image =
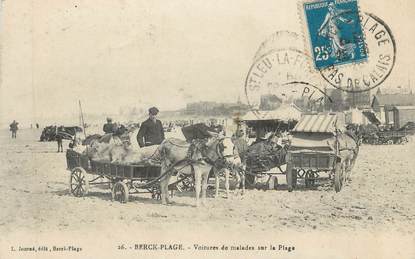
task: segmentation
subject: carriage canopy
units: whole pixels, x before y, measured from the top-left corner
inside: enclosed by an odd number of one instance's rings
[[[326,113],[322,114],[307,114],[303,115],[292,131],[292,132],[325,133],[335,133],[337,129],[343,131],[345,130],[344,115],[343,113]]]
[[[290,105],[283,105],[278,108],[279,109],[274,110],[264,111],[249,111],[246,115],[241,118],[242,121],[257,121],[278,120],[287,122],[290,121],[298,121],[301,117],[301,111]]]
[[[340,130],[340,132],[345,132],[344,113],[321,113],[319,114],[305,114],[296,125],[292,131],[293,136],[291,146],[292,144],[293,149],[297,148],[316,149],[324,149],[333,150],[336,130]]]

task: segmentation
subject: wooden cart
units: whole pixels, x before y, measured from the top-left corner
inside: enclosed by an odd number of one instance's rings
[[[356,160],[359,148],[357,139],[346,133],[342,123],[337,114],[314,114],[312,115],[304,115],[292,132],[292,141],[286,157],[287,163],[286,175],[288,191],[292,191],[297,185],[297,178],[304,178],[305,186],[309,187],[313,186],[320,177],[321,172],[329,173],[329,177],[333,179],[335,191],[339,192],[347,178],[347,173],[351,171]]]
[[[160,165],[146,163],[130,165],[125,165],[106,162],[102,162],[91,160],[85,155],[69,149],[66,153],[67,169],[70,170],[69,189],[72,194],[77,197],[81,197],[87,195],[91,186],[96,185],[108,185],[111,189],[112,199],[124,203],[128,202],[129,194],[147,193],[151,193],[153,198],[160,198],[159,182],[162,178]],[[190,187],[191,183],[187,177],[179,175],[176,181],[169,185],[169,189],[176,189],[180,191],[185,190]],[[88,180],[87,174],[92,175],[92,179]]]

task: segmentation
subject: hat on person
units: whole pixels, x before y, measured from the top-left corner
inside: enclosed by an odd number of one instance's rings
[[[158,108],[154,107],[151,107],[149,110],[149,114],[153,115],[157,115],[159,111]]]

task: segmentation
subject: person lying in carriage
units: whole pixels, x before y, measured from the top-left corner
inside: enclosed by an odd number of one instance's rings
[[[221,132],[221,128],[214,126],[209,127],[204,123],[197,123],[192,125],[183,127],[182,132],[187,142],[191,142],[196,139],[204,139],[217,135]]]
[[[197,123],[192,125],[186,126],[181,129],[184,136],[187,142],[191,144],[189,150],[188,156],[193,158],[193,154],[196,149],[203,149],[204,144],[205,145],[209,138],[220,135],[220,128],[213,126],[208,126],[204,123]]]

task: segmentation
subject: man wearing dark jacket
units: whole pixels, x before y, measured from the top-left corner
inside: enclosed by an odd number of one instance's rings
[[[114,133],[116,129],[116,126],[113,122],[112,124],[112,120],[111,118],[107,118],[107,123],[103,125],[103,130],[105,134]]]
[[[161,121],[156,118],[157,115],[159,111],[156,107],[153,107],[149,109],[149,119],[148,119],[142,123],[138,133],[137,136],[137,140],[140,147],[155,145],[159,145],[165,139],[163,127]]]
[[[18,121],[17,123],[14,119],[13,121],[10,125],[10,130],[12,133],[12,138],[16,138],[16,134],[18,129]]]

